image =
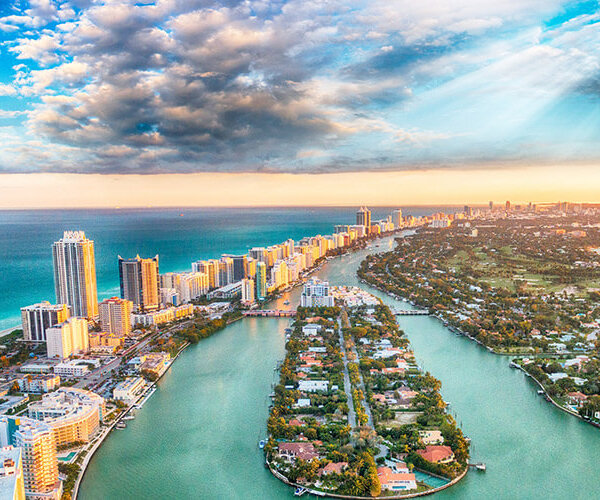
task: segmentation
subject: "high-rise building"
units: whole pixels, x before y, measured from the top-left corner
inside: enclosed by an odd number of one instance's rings
[[[179,283],[177,289],[179,300],[182,303],[189,302],[205,294],[209,291],[209,278],[207,274],[202,272],[192,272],[190,273],[180,273],[179,278]]]
[[[267,250],[263,247],[255,247],[249,250],[249,256],[258,261],[265,262],[263,263],[268,264],[268,254]]]
[[[505,209],[506,211],[510,211],[511,209],[511,202],[507,200],[505,203]]]
[[[330,293],[330,288],[329,283],[313,278],[306,282],[301,293],[301,307],[320,307],[324,306],[329,307],[334,306],[334,297]]]
[[[120,256],[118,257],[121,294],[122,298],[129,300],[133,303],[133,308],[134,312],[144,312],[156,310],[160,308],[160,297],[159,260],[158,255],[152,258],[142,258],[138,255],[132,259],[124,259]]]
[[[263,262],[257,262],[256,271],[256,300],[264,300],[267,295],[267,265]]]
[[[255,287],[254,280],[246,278],[242,280],[242,296],[241,301],[245,304],[250,304],[255,302]]]
[[[70,317],[70,312],[69,307],[65,304],[57,304],[53,305],[46,301],[21,308],[21,315],[24,340],[34,342],[46,342],[46,330],[53,325],[64,322]]]
[[[61,359],[69,357],[73,354],[87,352],[89,348],[88,322],[85,318],[77,317],[71,317],[62,323],[52,326],[46,330],[47,344],[47,355],[49,358],[56,357]]]
[[[10,500],[25,500],[24,478],[23,471],[22,452],[20,448],[9,445],[0,448],[0,495],[3,499]]]
[[[371,211],[366,207],[361,207],[358,211],[356,215],[356,224],[364,226],[367,234],[369,234],[371,225]]]
[[[95,319],[98,315],[98,307],[94,247],[94,241],[86,239],[84,231],[65,231],[62,239],[53,244],[54,283],[55,283],[56,300],[57,304],[66,304],[70,306],[72,315]]]
[[[106,413],[105,402],[103,398],[97,394],[87,390],[69,387],[63,387],[53,392],[43,395],[41,400],[31,403],[28,407],[28,416],[33,419],[45,422],[53,429],[57,447],[77,442],[89,442],[93,435],[97,432]]]
[[[391,217],[391,221],[396,229],[401,227],[403,222],[402,217],[402,211],[401,209],[397,209],[392,211]]]
[[[131,301],[126,299],[122,299],[118,297],[113,297],[100,302],[99,307],[100,323],[103,331],[107,333],[112,333],[125,336],[130,334],[132,329],[131,320],[131,314],[133,310],[133,305]]]
[[[233,258],[224,256],[220,259],[219,266],[219,283],[221,287],[230,284],[234,282],[234,262]]]
[[[13,446],[21,449],[24,486],[26,497],[32,499],[58,500],[62,493],[62,487],[58,475],[58,467],[55,436],[52,428],[46,423],[23,417],[0,416],[0,446]]]
[[[493,201],[489,201],[489,208],[490,212],[493,211],[494,204]]]
[[[248,257],[247,264],[247,271],[248,269],[247,276],[248,278],[253,279],[256,277],[256,267],[257,261],[251,257]]]
[[[224,258],[231,258],[233,262],[233,282],[237,282],[243,279],[248,277],[248,255],[241,255],[223,254],[221,261]]]

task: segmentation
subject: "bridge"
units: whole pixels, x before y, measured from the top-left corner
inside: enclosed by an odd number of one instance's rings
[[[296,311],[290,310],[250,310],[242,312],[243,316],[252,317],[296,317]]]
[[[407,316],[420,315],[424,316],[430,314],[428,310],[407,310],[397,309],[393,311],[393,314],[400,316]]]

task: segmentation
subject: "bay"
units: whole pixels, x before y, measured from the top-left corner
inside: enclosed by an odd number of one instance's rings
[[[285,356],[283,331],[289,320],[270,318],[253,318],[240,321],[184,352],[159,384],[159,388],[125,430],[113,433],[92,460],[79,492],[82,499],[125,498],[129,499],[156,498],[266,499],[293,498],[292,490],[266,472],[257,442],[265,433],[269,391],[276,378],[275,365]],[[487,463],[487,473],[470,472],[458,485],[437,494],[435,498],[470,499],[580,499],[598,498],[600,484],[597,469],[600,458],[600,431],[554,408],[539,397],[534,386],[522,373],[508,368],[508,359],[493,355],[463,337],[457,337],[436,320],[428,317],[402,317],[400,323],[412,344],[420,364],[442,381],[442,395],[473,444],[473,458]],[[392,249],[393,241],[389,237],[370,249],[330,261],[317,274],[333,284],[356,285],[356,268],[368,252]],[[276,307],[283,307],[283,301],[289,299],[293,308],[298,300],[299,288],[277,301]],[[410,306],[370,289],[392,307]]]

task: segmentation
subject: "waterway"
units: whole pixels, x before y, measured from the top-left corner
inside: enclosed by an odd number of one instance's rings
[[[161,381],[156,392],[125,430],[114,432],[92,460],[80,491],[80,499],[125,498],[129,499],[156,498],[267,499],[292,498],[292,491],[269,474],[264,467],[257,441],[264,436],[271,386],[276,379],[275,366],[284,356],[284,329],[290,320],[270,318],[247,318],[186,350]],[[558,499],[599,498],[600,431],[562,412],[542,400],[529,380],[521,372],[508,368],[508,359],[491,354],[467,339],[454,335],[433,317],[401,317],[399,321],[411,342],[421,366],[442,381],[442,394],[466,434],[472,438],[472,457],[487,464],[487,473],[471,472],[459,484],[437,494],[435,498],[480,499],[522,499],[539,498]],[[335,284],[357,285],[356,268],[367,252],[391,249],[392,239],[386,239],[370,249],[329,261],[316,275]],[[278,301],[277,308],[289,297],[293,308],[300,294],[297,289]],[[398,307],[410,306],[372,290],[391,306]]]

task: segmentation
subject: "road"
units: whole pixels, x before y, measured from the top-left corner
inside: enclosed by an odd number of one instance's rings
[[[344,337],[340,318],[338,318],[338,329],[340,346],[343,357],[344,373],[344,389],[348,400],[347,404],[349,409],[348,414],[348,423],[353,430],[356,426],[356,414],[354,409],[354,405],[350,380],[348,370],[348,360],[346,354]]]

